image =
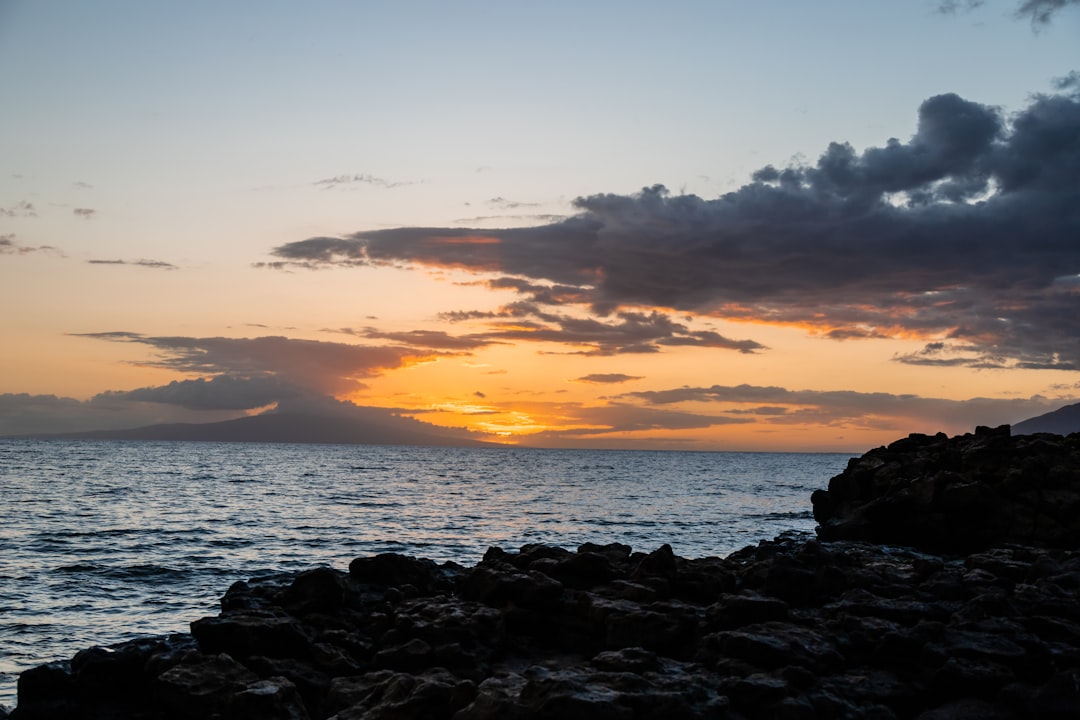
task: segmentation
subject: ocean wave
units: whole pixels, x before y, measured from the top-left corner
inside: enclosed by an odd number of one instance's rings
[[[178,580],[185,579],[187,575],[185,571],[175,568],[153,564],[140,564],[119,566],[96,563],[76,563],[56,568],[56,572],[68,574],[84,574],[113,579],[121,579],[144,580],[153,579],[157,581],[164,580]]]

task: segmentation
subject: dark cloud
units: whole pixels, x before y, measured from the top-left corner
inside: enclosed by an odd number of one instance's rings
[[[521,295],[525,296],[526,302],[539,305],[551,305],[555,306],[589,304],[592,299],[591,292],[578,286],[536,283],[523,278],[503,276],[485,280],[478,283],[494,290],[511,290]]]
[[[328,237],[314,237],[306,240],[290,243],[275,250],[274,255],[283,259],[279,262],[255,263],[255,267],[266,267],[274,269],[282,269],[293,266],[315,269],[322,267],[341,266],[365,266],[370,264],[365,255],[363,247],[352,240]]]
[[[162,387],[151,387],[123,392],[105,392],[85,401],[48,395],[0,394],[0,436],[25,435],[127,429],[166,423],[206,423],[233,419],[243,414],[241,410],[250,410],[272,403],[277,406],[269,412],[292,412],[319,416],[315,423],[360,422],[369,424],[385,437],[402,436],[413,442],[418,432],[428,436],[474,440],[476,436],[466,431],[435,426],[402,416],[396,409],[361,406],[279,384],[268,378],[238,378],[218,377],[207,380],[178,381]]]
[[[82,208],[78,207],[73,209],[73,214],[78,217],[89,220],[93,218],[96,214],[96,210],[89,208]]]
[[[0,394],[0,435],[19,435],[45,433],[57,433],[128,428],[160,423],[187,422],[209,422],[234,418],[235,412],[191,410],[179,405],[153,402],[142,402],[124,398],[122,393],[103,393],[86,401],[52,395]]]
[[[927,432],[942,430],[965,433],[977,425],[1010,424],[1048,411],[1062,404],[1062,400],[1051,400],[1042,396],[1008,399],[978,398],[958,400],[879,392],[792,390],[777,386],[759,386],[744,384],[736,386],[685,387],[666,390],[625,393],[619,397],[642,400],[651,405],[675,405],[683,403],[723,404],[723,414],[757,417],[758,422],[780,424],[812,424],[823,425],[850,424],[876,429],[922,428]]]
[[[604,318],[580,317],[545,311],[530,302],[509,304],[497,312],[475,312],[443,315],[449,320],[488,319],[489,330],[468,336],[490,342],[532,342],[549,343],[580,348],[574,354],[604,356],[661,352],[663,346],[692,346],[731,350],[749,354],[763,350],[763,346],[751,340],[733,340],[712,331],[694,330],[662,313],[625,311]]]
[[[1060,91],[1075,91],[1080,90],[1080,72],[1075,70],[1062,77],[1053,79],[1053,86]]]
[[[1058,11],[1068,6],[1080,4],[1080,0],[1024,0],[1017,11],[1017,17],[1029,17],[1034,24],[1048,24]]]
[[[1045,25],[1050,23],[1056,13],[1068,6],[1080,4],[1080,0],[1022,0],[1018,5],[1014,15],[1018,18],[1031,20],[1034,25]],[[985,0],[941,0],[938,5],[938,11],[944,14],[951,14],[971,11],[986,5]]]
[[[488,330],[455,336],[443,331],[418,330],[408,331],[382,331],[375,328],[326,330],[370,339],[387,340],[397,344],[418,348],[451,352],[467,352],[491,345],[528,342],[553,344],[578,348],[571,353],[601,356],[660,352],[664,346],[693,346],[733,350],[744,353],[755,353],[764,347],[751,340],[733,340],[709,330],[694,330],[662,313],[620,312],[609,318],[578,317],[544,310],[531,302],[511,303],[496,311],[459,311],[440,314],[442,318],[451,322],[484,321]]]
[[[272,379],[287,387],[325,395],[336,395],[364,387],[363,380],[406,365],[410,360],[438,356],[438,351],[420,352],[414,348],[398,346],[365,346],[297,339],[275,336],[252,338],[234,338],[152,337],[123,331],[100,333],[82,333],[77,336],[119,342],[128,342],[150,346],[157,351],[157,358],[138,364],[205,376],[226,375],[252,379]]]
[[[474,335],[454,336],[442,331],[435,331],[419,330],[392,332],[380,331],[374,328],[355,329],[349,328],[343,328],[332,332],[337,332],[366,338],[387,340],[402,345],[419,348],[449,351],[468,351],[493,344],[492,340],[483,335]]]
[[[945,14],[954,14],[960,11],[969,11],[978,8],[985,4],[985,0],[941,0],[938,5],[938,12]]]
[[[263,407],[304,394],[301,390],[282,382],[273,376],[243,377],[220,375],[210,378],[201,378],[190,380],[174,381],[165,386],[145,387],[129,391],[105,393],[101,396],[121,400],[170,404],[193,410],[249,410]]]
[[[179,269],[176,265],[163,261],[143,259],[131,261],[131,260],[114,259],[110,260],[102,259],[89,259],[86,263],[98,265],[126,265],[156,269],[172,270]]]
[[[596,384],[618,384],[642,379],[642,376],[634,376],[621,373],[594,373],[574,379],[577,382]]]
[[[923,337],[962,345],[972,366],[1075,368],[1080,360],[1080,244],[1080,95],[1037,95],[1025,109],[1009,116],[996,108],[947,94],[930,98],[920,105],[916,132],[906,143],[896,139],[860,152],[845,142],[832,143],[814,164],[761,168],[747,185],[713,200],[669,193],[658,185],[634,195],[597,195],[576,199],[577,215],[545,226],[506,229],[400,228],[356,233],[346,238],[312,238],[274,248],[278,266],[411,265],[461,269],[525,279],[524,293],[539,285],[566,287],[601,317],[618,309],[661,308],[731,319],[797,325],[835,339],[866,337]],[[685,333],[653,346],[692,341]],[[551,329],[521,328],[519,335]],[[696,334],[693,344],[704,344],[707,338]]]

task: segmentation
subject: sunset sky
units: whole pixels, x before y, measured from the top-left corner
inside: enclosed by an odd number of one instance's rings
[[[1073,0],[937,0],[484,2],[0,0],[0,435],[223,420],[268,409],[336,408],[329,398],[455,429],[495,442],[552,447],[863,451],[913,432],[959,432],[1028,418],[1080,400],[1080,3]]]

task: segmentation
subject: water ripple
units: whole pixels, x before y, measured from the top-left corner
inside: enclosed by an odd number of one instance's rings
[[[533,541],[573,548],[584,542],[620,542],[647,552],[669,542],[678,554],[690,557],[723,555],[786,530],[812,530],[808,495],[845,467],[845,455],[591,451],[83,441],[0,441],[0,613],[0,704],[13,705],[17,671],[52,659],[68,657],[91,643],[113,643],[141,635],[184,631],[193,619],[216,612],[217,599],[234,580],[322,565],[343,568],[357,555],[397,552],[473,564],[493,545],[512,549]]]

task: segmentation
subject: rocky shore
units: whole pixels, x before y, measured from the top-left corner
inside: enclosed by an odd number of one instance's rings
[[[532,544],[512,553],[492,547],[474,568],[388,554],[354,559],[347,572],[326,568],[236,582],[222,597],[220,614],[193,622],[190,634],[150,638],[84,652],[22,673],[14,720],[49,718],[281,718],[615,719],[644,718],[1080,718],[1080,436],[1009,436],[1007,428],[954,437],[914,435],[856,459],[813,498],[820,536],[785,535],[723,558],[680,559],[667,545],[644,554],[624,545],[583,545],[575,550]]]

